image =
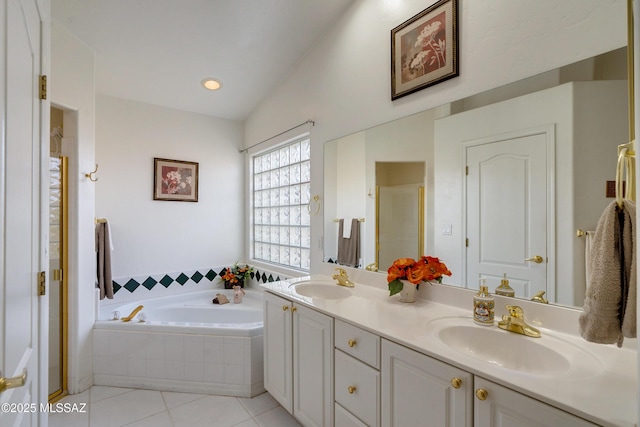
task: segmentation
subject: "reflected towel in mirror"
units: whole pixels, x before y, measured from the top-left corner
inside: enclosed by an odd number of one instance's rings
[[[345,221],[344,219],[339,219],[338,242],[337,262],[342,265],[356,267],[358,266],[360,257],[360,241],[359,222],[357,218],[353,218],[350,223],[351,229],[350,237],[348,238],[343,237]]]

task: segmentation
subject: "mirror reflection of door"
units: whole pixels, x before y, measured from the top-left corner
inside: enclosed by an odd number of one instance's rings
[[[499,283],[504,274],[509,278],[511,287],[516,291],[516,296],[529,298],[538,291],[547,291],[547,244],[552,242],[547,242],[547,205],[549,197],[547,193],[547,135],[543,132],[525,132],[485,139],[483,145],[467,146],[466,153],[468,170],[466,191],[467,209],[467,236],[468,240],[467,273],[470,284],[477,283],[480,277],[485,277],[490,284]]]
[[[67,268],[67,221],[68,217],[67,190],[67,158],[62,156],[63,132],[63,111],[55,108],[51,108],[50,158],[49,163],[50,178],[49,183],[50,198],[49,203],[49,287],[47,291],[49,295],[49,379],[48,395],[50,401],[56,401],[67,393],[66,379],[67,357],[66,351],[67,333],[67,283],[65,275]]]
[[[424,194],[425,162],[376,162],[376,264],[380,271],[386,271],[396,259],[405,257],[416,258],[424,254]]]

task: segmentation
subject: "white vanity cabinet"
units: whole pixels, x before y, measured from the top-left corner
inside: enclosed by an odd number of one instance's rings
[[[345,427],[376,427],[380,426],[380,389],[381,385],[380,376],[380,337],[372,333],[342,321],[336,319],[335,324],[335,412],[336,426]]]
[[[333,318],[270,293],[264,292],[264,386],[279,403],[305,426],[329,427],[333,425]]]
[[[472,374],[387,340],[382,339],[382,427],[413,427],[417,426],[434,427],[471,427],[473,422],[473,378]]]
[[[539,427],[557,426],[568,427],[584,427],[597,425],[539,401],[480,377],[476,376],[474,380],[475,397],[474,410],[474,427],[497,427],[516,426]]]

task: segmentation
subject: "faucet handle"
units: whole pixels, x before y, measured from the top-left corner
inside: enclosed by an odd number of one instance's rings
[[[335,271],[341,276],[347,276],[347,271],[342,268],[335,268]]]
[[[524,318],[524,313],[523,309],[519,306],[509,305],[507,305],[506,308],[510,316],[523,320]]]
[[[538,291],[531,299],[531,301],[543,303],[548,304],[548,300],[545,298],[544,297],[545,291]]]

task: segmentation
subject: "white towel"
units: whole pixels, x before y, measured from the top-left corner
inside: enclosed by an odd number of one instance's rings
[[[351,231],[352,227],[351,225],[351,221],[344,220],[343,223],[343,227],[342,238],[347,238],[347,239],[351,237]]]

